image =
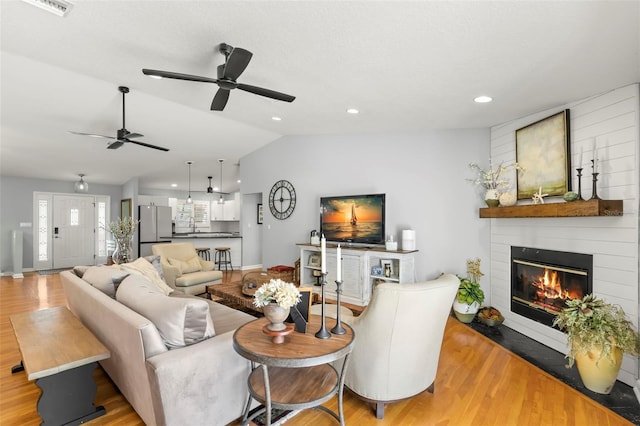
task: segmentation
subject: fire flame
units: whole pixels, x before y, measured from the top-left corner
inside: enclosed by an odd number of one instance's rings
[[[541,300],[548,299],[560,299],[564,300],[583,297],[581,294],[574,294],[575,292],[571,292],[565,289],[563,289],[557,271],[552,271],[545,268],[543,275],[538,277],[537,281],[532,284],[537,288],[537,295]]]

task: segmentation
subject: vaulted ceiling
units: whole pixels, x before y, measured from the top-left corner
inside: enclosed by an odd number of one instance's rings
[[[417,132],[430,129],[487,127],[640,81],[640,2],[571,2],[351,1],[76,1],[68,17],[59,17],[21,1],[0,1],[1,47],[0,174],[74,181],[83,172],[90,183],[121,184],[138,175],[141,188],[168,188],[174,182],[187,187],[187,160],[194,161],[191,185],[208,186],[207,175],[217,183],[220,157],[225,159],[225,191],[235,188],[240,157],[284,135],[383,132]],[[294,95],[297,100],[288,104],[234,89],[224,112],[209,111],[217,86],[209,83],[147,78],[140,69],[151,68],[216,78],[216,67],[225,60],[217,48],[222,42],[252,51],[253,59],[237,81]],[[68,130],[114,136],[122,126],[121,96],[117,86],[128,86],[126,129],[146,135],[139,140],[171,149],[166,153],[130,144],[108,151],[105,140],[69,134]],[[479,95],[492,95],[493,103],[479,105],[472,100]],[[357,116],[345,113],[350,106],[361,110]]]

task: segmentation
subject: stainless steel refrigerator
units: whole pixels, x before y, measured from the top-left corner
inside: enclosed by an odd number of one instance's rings
[[[155,244],[166,243],[170,243],[172,236],[172,227],[171,208],[164,206],[145,205],[139,207],[139,213],[138,217],[140,221],[138,229],[139,230],[138,239],[138,250],[139,256],[147,256],[152,254],[151,246]]]

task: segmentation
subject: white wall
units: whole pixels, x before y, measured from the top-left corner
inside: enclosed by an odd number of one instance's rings
[[[577,179],[575,169],[582,148],[584,152],[584,166],[582,186],[583,198],[590,198],[592,191],[590,162],[593,143],[596,138],[601,173],[597,185],[598,196],[604,199],[623,199],[624,215],[620,217],[542,218],[536,219],[490,219],[491,227],[491,301],[506,317],[504,324],[557,350],[566,352],[566,339],[563,333],[510,312],[510,245],[592,254],[594,263],[593,290],[596,295],[621,306],[637,327],[638,323],[639,286],[638,282],[638,247],[639,160],[638,155],[640,102],[638,84],[528,116],[491,129],[491,150],[494,160],[515,161],[515,130],[565,109],[570,109],[570,135],[573,167],[573,188],[577,191]],[[632,386],[638,374],[638,359],[626,355],[619,379]],[[562,202],[558,199],[546,201]]]
[[[264,193],[264,223],[262,227],[262,262],[265,268],[280,264],[293,265],[300,253],[296,243],[308,243],[310,230],[319,228],[319,200],[321,196],[386,193],[386,206],[387,234],[392,234],[400,241],[402,229],[416,229],[417,258],[417,280],[432,278],[445,271],[465,275],[466,259],[480,257],[485,260],[485,273],[489,273],[489,222],[478,218],[478,209],[482,202],[474,187],[464,179],[472,176],[468,162],[488,162],[489,129],[469,129],[464,130],[433,131],[416,134],[334,135],[298,136],[284,137],[241,159],[242,194]],[[297,204],[291,217],[285,220],[277,220],[269,213],[267,196],[273,184],[282,178],[292,182],[297,194]],[[244,244],[253,243],[245,239]]]

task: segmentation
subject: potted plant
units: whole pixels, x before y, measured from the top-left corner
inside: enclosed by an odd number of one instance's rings
[[[488,207],[497,207],[500,203],[499,199],[502,194],[502,190],[510,186],[509,180],[503,178],[502,174],[506,172],[511,168],[521,172],[524,170],[517,162],[506,166],[502,162],[495,170],[491,158],[489,164],[489,169],[485,170],[475,163],[470,163],[469,167],[476,172],[477,176],[476,178],[467,180],[485,189],[484,198]],[[513,201],[514,205],[516,200],[511,200],[510,199],[509,204]]]
[[[135,220],[131,217],[124,218],[118,217],[117,221],[109,223],[109,229],[115,240],[115,249],[112,255],[112,259],[114,263],[118,264],[132,262],[134,256],[134,252],[132,246],[132,239],[135,233],[139,220]]]
[[[280,279],[272,279],[264,284],[255,291],[253,304],[258,308],[262,308],[265,316],[271,323],[266,327],[272,331],[280,331],[285,329],[284,321],[288,316],[291,307],[299,303],[301,296],[297,287],[292,283],[286,282]]]
[[[576,363],[581,378],[586,388],[598,393],[605,394],[610,393],[619,372],[624,353],[637,355],[639,351],[639,336],[626,316],[621,307],[607,303],[590,294],[581,299],[572,299],[566,302],[567,307],[562,310],[554,320],[553,325],[558,327],[566,333],[569,350],[566,356],[569,360],[569,367]]]
[[[480,270],[480,266],[481,260],[478,258],[474,260],[467,260],[467,278],[460,278],[460,284],[453,306],[454,313],[461,322],[468,323],[472,322],[480,306],[484,300],[484,293],[479,284],[480,278],[484,275]]]

